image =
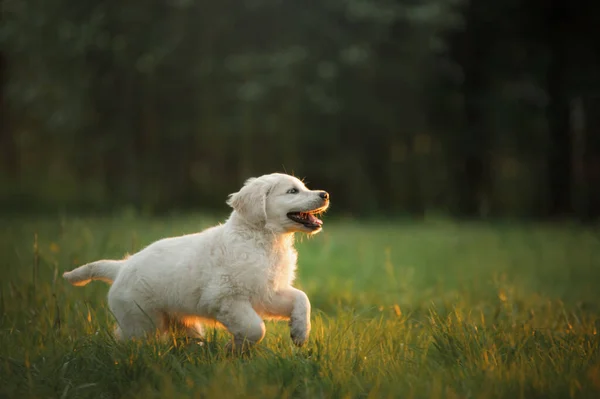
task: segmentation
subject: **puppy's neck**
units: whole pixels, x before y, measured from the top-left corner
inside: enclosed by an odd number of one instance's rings
[[[243,216],[237,211],[234,210],[230,215],[227,221],[228,224],[236,230],[249,230],[258,232],[265,231],[265,222],[261,221],[258,222],[249,220]]]
[[[266,222],[252,223],[246,219],[236,211],[234,210],[227,221],[232,230],[244,235],[250,234],[256,238],[256,242],[268,247],[289,248],[294,246],[294,233],[282,233],[271,230],[267,227]]]

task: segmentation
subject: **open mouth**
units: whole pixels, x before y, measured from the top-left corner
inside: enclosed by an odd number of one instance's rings
[[[303,225],[303,226],[312,230],[316,230],[322,227],[323,222],[316,216],[322,214],[326,210],[327,206],[326,206],[315,209],[301,212],[293,212],[287,213],[287,217],[291,220],[295,222]]]

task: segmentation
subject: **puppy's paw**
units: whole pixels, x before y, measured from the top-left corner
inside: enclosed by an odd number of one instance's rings
[[[296,346],[301,347],[307,343],[309,337],[310,326],[303,323],[295,322],[290,322],[290,335],[293,342]]]

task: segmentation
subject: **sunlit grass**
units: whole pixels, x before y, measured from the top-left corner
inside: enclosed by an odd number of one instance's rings
[[[266,339],[246,357],[234,357],[223,350],[228,338],[226,332],[209,330],[208,341],[203,346],[176,337],[166,342],[157,340],[118,343],[109,335],[113,322],[105,300],[107,285],[97,282],[82,288],[68,286],[60,277],[63,271],[86,261],[129,254],[163,236],[194,232],[217,221],[200,217],[148,219],[125,218],[62,218],[38,220],[14,219],[2,223],[0,235],[0,265],[2,272],[0,299],[0,398],[56,397],[65,398],[133,397],[138,398],[238,397],[251,398],[321,397],[482,398],[600,397],[600,235],[592,230],[568,226],[525,226],[441,223],[409,224],[382,224],[326,221],[325,231],[315,237],[298,241],[300,255],[298,285],[310,296],[313,305],[312,332],[309,344],[300,350],[292,346],[286,323],[268,323]]]

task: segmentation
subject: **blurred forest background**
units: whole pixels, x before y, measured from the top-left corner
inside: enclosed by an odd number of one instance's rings
[[[570,216],[592,221],[600,215],[600,44],[595,38],[600,26],[600,2],[572,0],[228,0],[214,1],[202,0],[0,0],[3,15],[0,30],[0,204],[4,210],[108,210],[131,205],[151,214],[174,209],[223,209],[226,194],[237,190],[246,177],[285,170],[307,178],[310,187],[328,189],[337,212],[358,215],[389,213],[423,216],[432,211],[464,217],[501,216],[547,218]]]

